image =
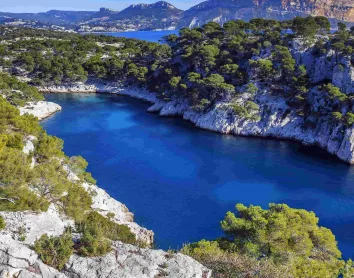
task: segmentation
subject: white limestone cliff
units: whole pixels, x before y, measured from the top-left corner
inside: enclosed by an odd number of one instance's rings
[[[47,118],[62,109],[60,105],[57,104],[52,102],[43,101],[39,101],[37,102],[30,102],[26,103],[24,107],[19,107],[20,113],[22,115],[26,114],[30,114],[36,117],[40,120]]]

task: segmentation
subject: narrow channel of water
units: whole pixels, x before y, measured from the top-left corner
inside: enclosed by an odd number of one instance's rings
[[[334,232],[344,256],[354,258],[354,169],[316,148],[308,148],[296,143],[275,140],[226,136],[194,128],[191,124],[178,118],[162,118],[157,115],[147,113],[148,104],[128,97],[109,95],[86,95],[52,94],[46,96],[47,100],[58,103],[63,107],[63,111],[41,123],[49,133],[65,140],[65,152],[69,155],[81,155],[87,159],[90,164],[89,169],[97,180],[99,185],[115,198],[127,205],[135,214],[137,222],[155,232],[157,244],[162,248],[176,248],[187,242],[197,241],[203,238],[212,239],[222,235],[219,224],[228,210],[233,210],[236,203],[252,204],[267,207],[268,203],[285,203],[293,207],[313,210],[320,218],[320,224],[329,228]]]

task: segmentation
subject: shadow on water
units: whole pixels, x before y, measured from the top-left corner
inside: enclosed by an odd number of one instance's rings
[[[127,97],[107,95],[46,95],[48,100],[59,103],[64,110],[42,123],[47,132],[65,139],[65,150],[68,155],[83,155],[90,164],[89,169],[98,180],[98,184],[114,197],[127,205],[135,214],[137,222],[155,231],[157,244],[163,248],[180,247],[182,243],[195,241],[203,238],[212,239],[221,235],[219,224],[227,210],[234,210],[235,203],[253,204],[265,207],[271,202],[286,203],[290,206],[314,211],[320,217],[320,224],[329,228],[334,232],[345,257],[354,256],[354,169],[318,148],[307,147],[294,142],[269,139],[239,137],[223,135],[194,128],[192,124],[177,118],[162,118],[155,114],[146,113],[149,104]]]

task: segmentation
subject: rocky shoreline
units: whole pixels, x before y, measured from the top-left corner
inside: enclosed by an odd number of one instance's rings
[[[57,104],[52,102],[43,101],[39,101],[37,102],[32,102],[26,103],[24,107],[19,107],[20,113],[20,115],[27,114],[25,113],[30,114],[38,118],[38,120],[42,120],[49,117],[57,112],[62,110],[61,106]]]
[[[327,122],[320,123],[316,128],[310,129],[304,128],[305,119],[297,114],[289,108],[282,98],[269,95],[269,88],[260,88],[260,92],[256,96],[257,103],[260,107],[260,115],[262,115],[262,120],[257,122],[239,117],[230,114],[230,107],[226,101],[221,101],[215,105],[212,109],[206,112],[198,112],[191,107],[188,102],[182,99],[174,99],[168,102],[158,99],[154,93],[141,88],[125,87],[119,84],[112,83],[107,85],[81,85],[52,87],[39,88],[40,91],[45,92],[77,93],[87,93],[87,86],[91,89],[90,93],[109,93],[128,96],[146,101],[153,105],[147,111],[157,113],[161,116],[179,116],[191,122],[197,127],[219,133],[245,136],[262,137],[267,137],[279,139],[293,140],[309,146],[317,146],[336,156],[341,160],[350,164],[354,164],[354,127],[348,128],[347,127],[343,135],[343,125],[334,126]],[[320,92],[315,89],[310,92],[315,99]],[[248,96],[244,96],[246,102]]]

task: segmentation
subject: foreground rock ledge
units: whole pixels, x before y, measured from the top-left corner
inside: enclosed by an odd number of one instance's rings
[[[26,244],[13,240],[10,236],[0,236],[0,277],[5,278],[11,277],[24,278],[92,278],[96,277],[115,278],[153,278],[160,277],[183,278],[207,278],[211,277],[211,271],[191,258],[182,254],[171,254],[160,250],[144,249],[134,246],[117,242],[113,242],[113,251],[102,257],[88,258],[80,257],[76,255],[71,256],[69,261],[61,272],[42,263],[34,251],[29,248]]]

